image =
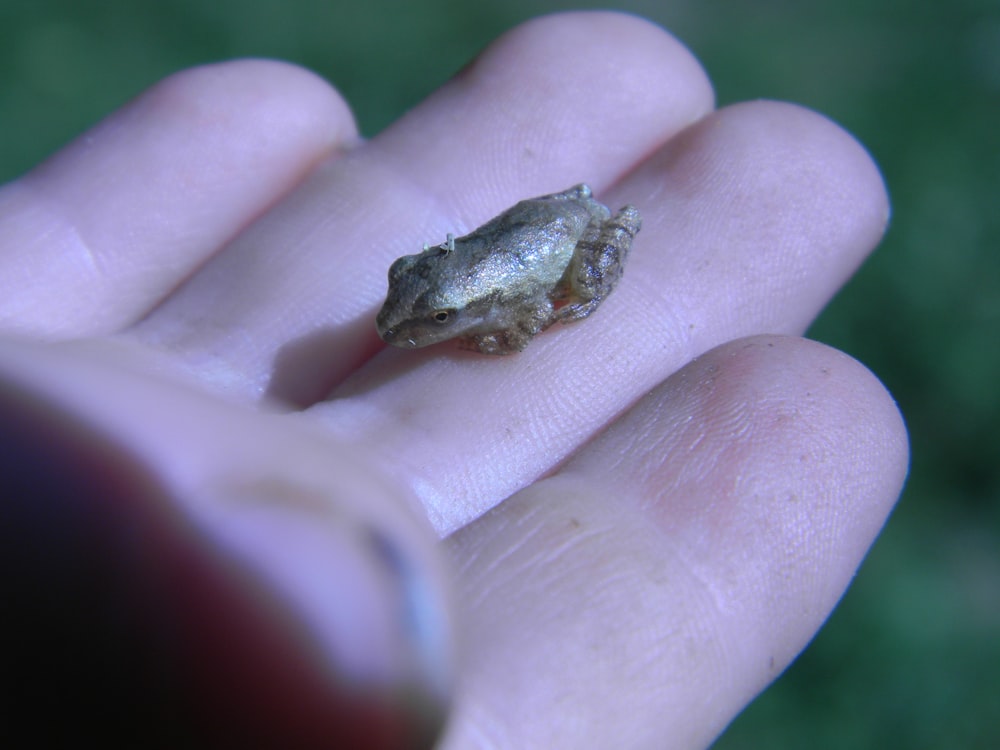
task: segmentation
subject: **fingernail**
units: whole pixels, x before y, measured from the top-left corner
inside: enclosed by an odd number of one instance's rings
[[[224,512],[209,521],[212,536],[245,565],[269,584],[268,593],[282,601],[326,658],[340,683],[361,691],[378,690],[424,704],[419,710],[441,711],[449,696],[452,668],[449,650],[450,636],[443,593],[434,586],[416,559],[394,532],[375,528],[370,522],[335,508],[327,498],[303,498],[290,503],[288,486],[272,491],[240,491],[238,502],[212,503]]]

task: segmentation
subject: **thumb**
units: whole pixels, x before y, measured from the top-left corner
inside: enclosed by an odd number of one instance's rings
[[[91,345],[63,348],[0,343],[0,592],[7,611],[3,678],[13,733],[21,723],[46,746],[83,737],[106,743],[173,746],[422,747],[432,744],[444,717],[449,678],[445,580],[432,534],[407,511],[404,492],[367,468],[367,461],[297,417],[249,411],[151,374],[152,365],[131,353]]]

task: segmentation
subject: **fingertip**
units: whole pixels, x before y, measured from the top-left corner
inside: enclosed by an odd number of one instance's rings
[[[709,352],[690,366],[696,370],[711,369],[715,377],[717,407],[724,401],[747,407],[756,426],[751,438],[762,449],[774,452],[791,463],[807,463],[806,472],[819,467],[823,473],[813,479],[840,488],[854,482],[864,489],[855,494],[845,493],[842,499],[849,504],[850,512],[873,516],[879,527],[899,494],[907,471],[909,451],[906,427],[896,402],[877,376],[862,363],[845,353],[818,341],[792,336],[760,335],[732,342]],[[827,471],[842,473],[842,482],[832,482]],[[732,416],[732,409],[717,408],[716,415]],[[823,458],[819,464],[809,462],[810,457]]]
[[[891,395],[868,369],[847,355],[822,344],[797,337],[764,335],[731,341],[698,357],[641,400],[627,415],[565,465],[563,472],[615,501],[618,516],[639,515],[659,536],[664,550],[677,564],[673,587],[685,589],[711,626],[712,642],[724,659],[712,660],[708,674],[726,684],[725,694],[735,711],[777,675],[811,639],[840,599],[899,498],[909,462],[906,428]]]
[[[172,74],[141,95],[139,101],[159,118],[191,118],[203,127],[228,126],[238,119],[259,127],[259,137],[270,138],[275,146],[298,142],[302,148],[321,153],[357,137],[356,125],[350,107],[338,91],[319,75],[303,67],[286,61],[258,58],[243,58],[197,66]],[[231,131],[225,127],[219,137],[225,138]]]
[[[678,319],[687,325],[672,329],[691,339],[685,344],[692,356],[724,341],[764,332],[802,334],[824,305],[878,245],[884,233],[889,213],[885,184],[871,157],[852,136],[828,119],[806,108],[781,102],[755,101],[725,107],[707,115],[680,133],[628,177],[621,199],[642,207],[645,230],[637,239],[632,269],[646,265],[648,276],[662,279],[641,292],[637,309],[642,317],[655,310],[655,331],[665,330],[658,320]]]
[[[781,101],[757,100],[727,106],[691,130],[690,137],[697,140],[708,139],[726,148],[717,152],[720,159],[703,158],[696,167],[706,171],[704,179],[727,183],[751,196],[756,195],[765,201],[772,195],[781,197],[787,204],[783,211],[796,211],[811,222],[823,222],[830,225],[832,234],[865,251],[857,256],[859,261],[877,244],[885,230],[889,215],[888,195],[881,173],[868,151],[847,131],[828,117],[802,106]]]
[[[468,77],[518,74],[510,65],[512,60],[524,61],[527,68],[541,71],[552,86],[579,85],[581,94],[591,83],[594,96],[610,94],[618,96],[624,112],[640,106],[643,96],[665,108],[679,110],[679,120],[695,121],[714,107],[714,91],[704,68],[688,48],[664,28],[637,15],[611,10],[558,12],[531,19],[502,35],[463,72]]]
[[[0,326],[53,339],[113,332],[141,317],[260,212],[272,204],[332,151],[349,146],[357,136],[352,114],[338,94],[317,76],[290,64],[264,60],[242,60],[190,68],[166,78],[88,131],[40,166],[0,192]]]
[[[687,49],[663,29],[636,16],[614,12],[588,11],[553,14],[527,21],[499,37],[451,81],[371,142],[375,150],[392,155],[399,171],[411,176],[415,184],[431,187],[447,203],[456,204],[454,214],[488,215],[519,197],[558,190],[584,180],[600,192],[664,142],[712,109],[714,96],[704,69]]]
[[[782,147],[802,157],[800,190],[807,194],[811,179],[810,170],[815,169],[823,173],[827,198],[849,201],[859,229],[872,235],[871,245],[875,244],[884,232],[889,216],[888,193],[881,172],[868,150],[845,128],[830,118],[816,111],[794,103],[775,101],[758,101],[735,105],[734,110],[743,119],[741,125],[756,133],[771,132],[773,148]]]
[[[235,178],[252,166],[259,172],[258,182],[273,190],[264,167],[281,167],[287,182],[339,144],[350,142],[357,134],[352,112],[338,92],[318,75],[291,63],[262,59],[239,59],[187,68],[159,81],[26,176],[29,181],[44,180],[47,192],[82,193],[82,181],[95,175],[83,173],[90,168],[99,177],[123,178],[129,174],[128,166],[143,168],[146,187],[167,186],[182,176],[191,181],[193,168],[208,166],[232,170]],[[248,187],[254,185],[249,173],[245,175]],[[149,161],[128,162],[125,157]]]
[[[817,500],[816,490],[821,490],[827,501],[809,514],[810,523],[819,524],[851,517],[869,523],[861,540],[867,548],[899,494],[907,470],[908,443],[905,425],[894,400],[876,376],[857,360],[824,344],[795,336],[760,335],[728,342],[696,358],[644,398],[610,435],[631,441],[639,434],[656,449],[633,453],[626,462],[634,462],[630,476],[642,478],[647,496],[677,498],[666,507],[649,506],[664,521],[678,528],[705,512],[727,512],[720,507],[698,507],[699,498],[714,491],[729,497],[726,487],[738,487],[740,495],[759,485],[758,499],[775,490],[773,512],[801,513],[801,506],[782,504],[781,492],[800,497],[808,504]],[[787,532],[801,531],[801,525],[789,525]],[[742,509],[752,514],[758,510],[747,506]]]

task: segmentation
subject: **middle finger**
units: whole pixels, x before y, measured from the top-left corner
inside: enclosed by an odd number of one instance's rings
[[[586,13],[547,17],[528,23],[503,37],[465,71],[386,132],[322,168],[233,243],[129,335],[178,357],[199,375],[251,400],[266,394],[303,406],[313,403],[381,347],[374,333],[373,314],[385,293],[385,272],[392,260],[450,232],[458,234],[526,196],[553,191],[587,179],[599,191],[682,128],[711,109],[712,92],[699,66],[684,48],[657,27],[633,17],[616,14]]]
[[[371,362],[313,411],[333,429],[370,448],[387,470],[408,478],[440,532],[454,530],[545,473],[648,390],[692,358],[724,341],[756,333],[800,333],[880,238],[888,212],[879,172],[856,142],[830,122],[802,108],[766,102],[734,106],[709,116],[676,138],[613,190],[611,204],[633,203],[644,212],[644,222],[620,288],[590,319],[568,328],[558,327],[538,338],[524,354],[499,359],[447,349],[389,352]]]

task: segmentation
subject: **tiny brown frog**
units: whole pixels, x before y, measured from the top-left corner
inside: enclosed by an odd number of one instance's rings
[[[462,347],[488,354],[506,354],[523,350],[533,336],[557,322],[567,323],[582,319],[594,311],[619,282],[633,239],[642,226],[638,209],[627,205],[613,216],[607,207],[593,198],[589,186],[580,184],[565,191],[522,201],[469,234],[459,238],[449,235],[444,243],[396,260],[389,269],[387,298],[377,317],[377,331],[383,340],[398,347],[416,348],[456,338]]]

